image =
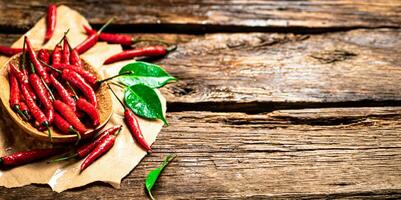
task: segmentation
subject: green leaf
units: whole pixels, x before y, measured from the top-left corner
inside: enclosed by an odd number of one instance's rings
[[[125,89],[125,102],[132,111],[136,114],[142,117],[150,119],[161,119],[167,126],[168,124],[163,114],[161,103],[159,98],[155,91],[151,88],[143,84],[136,84]]]
[[[157,88],[161,87],[165,85],[171,81],[175,81],[176,79],[166,72],[164,69],[157,65],[145,62],[137,61],[138,62],[131,63],[125,66],[120,69],[119,74],[122,74],[128,72],[133,72],[132,74],[124,76],[118,78],[118,81],[122,83],[127,86],[130,86],[142,83],[152,88]]]
[[[148,193],[152,200],[154,200],[154,198],[151,193],[151,191],[153,187],[161,173],[164,169],[169,163],[169,162],[173,160],[176,156],[175,154],[171,154],[166,157],[165,158],[162,164],[157,168],[149,172],[149,173],[145,181],[145,185]]]

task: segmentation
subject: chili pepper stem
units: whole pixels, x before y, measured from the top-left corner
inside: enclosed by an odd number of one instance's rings
[[[72,92],[74,96],[73,97],[75,101],[77,101],[79,97],[78,96],[76,92],[69,82],[66,82],[67,86],[69,87]]]
[[[41,76],[41,80],[45,87],[47,89],[52,100],[55,101],[55,98],[52,92],[51,91],[51,90],[47,84],[45,82]]]
[[[80,143],[81,137],[80,133],[73,128],[69,129],[71,130],[71,132],[75,133],[77,137],[77,139],[75,143],[75,145],[78,145],[79,141]]]
[[[128,75],[133,73],[132,71],[129,71],[125,72],[121,74],[115,75],[108,78],[101,80],[99,80],[95,83],[99,85],[102,83],[113,79],[121,76]]]
[[[62,43],[65,37],[66,39],[66,36],[70,30],[71,29],[67,29],[66,33],[65,31],[63,36],[58,43],[57,42],[56,46],[60,44],[61,44],[61,41]]]
[[[121,98],[118,98],[118,97],[111,87],[110,84],[107,83],[107,84],[109,88],[113,94],[117,99],[123,107],[125,110],[126,108],[126,107],[124,103],[119,99]]]
[[[77,156],[79,155],[76,153],[74,154],[73,154],[69,156],[63,157],[48,161],[48,163],[60,162],[61,161],[68,160]]]
[[[15,111],[26,121],[28,121],[29,120],[27,116],[21,111],[18,105],[15,105],[13,109]]]
[[[48,67],[53,70],[57,72],[58,73],[62,73],[62,71],[55,68],[49,65],[43,61],[42,60],[38,60],[47,67]]]
[[[105,24],[98,30],[97,34],[99,35],[107,26],[113,22],[116,17],[114,16],[105,23],[107,24]]]
[[[48,133],[48,137],[49,137],[51,143],[53,143],[53,140],[50,128],[49,129],[49,125],[46,121],[43,125],[47,128]]]
[[[37,73],[36,72],[34,67],[32,63],[30,63],[31,69],[33,74]]]

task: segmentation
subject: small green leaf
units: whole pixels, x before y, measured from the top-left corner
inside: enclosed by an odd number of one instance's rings
[[[168,124],[163,114],[161,103],[159,98],[155,91],[151,88],[143,84],[136,84],[125,89],[125,102],[132,111],[139,116],[151,119],[161,119],[167,126]]]
[[[157,168],[149,172],[149,173],[145,181],[145,185],[149,195],[150,196],[152,200],[154,200],[154,198],[151,193],[151,190],[156,182],[161,173],[164,169],[169,163],[169,162],[173,160],[176,156],[175,154],[171,154],[166,157],[165,158],[162,164]]]
[[[145,62],[137,61],[138,62],[131,63],[125,66],[120,69],[119,74],[122,74],[128,72],[133,72],[132,74],[124,76],[118,78],[118,81],[122,83],[127,86],[130,86],[142,83],[152,88],[158,88],[163,86],[171,81],[175,81],[176,79],[166,72],[164,69],[157,65]]]

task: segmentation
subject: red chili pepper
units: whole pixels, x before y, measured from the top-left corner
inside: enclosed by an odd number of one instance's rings
[[[95,147],[99,145],[103,138],[109,135],[114,135],[117,131],[121,130],[122,126],[121,125],[119,126],[115,126],[110,128],[106,130],[94,139],[93,141],[78,148],[75,153],[70,156],[66,157],[58,158],[54,160],[50,161],[52,162],[56,162],[66,160],[73,158],[76,158],[81,159],[87,156]]]
[[[100,33],[99,35],[99,39],[106,42],[114,44],[119,44],[128,46],[133,44],[138,40],[129,35],[123,34],[118,34],[104,33]],[[84,28],[86,32],[87,35],[96,34],[96,31],[92,29],[87,26],[84,26]]]
[[[98,126],[100,123],[100,117],[99,113],[93,105],[85,100],[86,99],[80,98],[79,98],[76,103],[77,109],[82,111],[86,113],[91,119],[93,123],[93,126]]]
[[[62,101],[72,108],[74,112],[76,109],[76,104],[74,100],[63,85],[51,74],[50,77],[51,84],[56,90],[61,100]]]
[[[80,58],[79,54],[75,49],[71,49],[70,61],[71,65],[78,66],[76,67],[82,68],[82,62]]]
[[[19,105],[20,105],[20,109],[22,113],[26,116],[28,120],[27,120],[28,122],[31,118],[31,117],[29,113],[29,109],[25,103],[26,102],[21,101]]]
[[[59,100],[55,100],[53,103],[55,110],[81,134],[85,133],[87,130],[84,124],[82,124],[82,123],[76,115],[74,111],[66,104]]]
[[[138,120],[135,114],[127,107],[124,104],[117,96],[112,89],[108,83],[109,90],[110,89],[114,95],[118,100],[125,110],[124,115],[124,119],[132,135],[135,139],[140,145],[141,147],[147,151],[151,151],[151,147],[150,146],[146,141],[143,135],[139,125]]]
[[[11,74],[9,74],[10,92],[10,96],[9,103],[11,108],[16,112],[26,121],[27,121],[30,119],[22,112],[21,107],[21,103],[24,103],[22,102],[21,101],[21,96],[19,87],[17,79]]]
[[[68,69],[64,69],[62,72],[62,78],[67,81],[73,86],[79,89],[83,94],[89,101],[90,103],[96,107],[97,107],[97,102],[96,95],[94,91],[88,83],[77,73],[73,71]]]
[[[57,44],[54,49],[52,53],[52,65],[59,64],[61,63],[62,57],[62,48],[60,44]]]
[[[64,37],[63,48],[62,59],[62,63],[64,64],[68,64],[69,66],[70,62],[70,50],[68,41],[66,37]]]
[[[45,69],[41,63],[39,61],[36,55],[28,38],[28,37],[25,36],[26,48],[29,54],[31,61],[35,68],[35,70],[39,75],[39,76],[43,78],[46,84],[49,84],[50,81],[49,80],[48,74],[47,74]]]
[[[47,129],[49,125],[49,124],[45,115],[44,114],[36,104],[27,89],[26,85],[21,84],[20,87],[21,87],[21,91],[24,97],[25,101],[25,102],[29,108],[31,113],[34,118],[39,124],[45,126]]]
[[[29,77],[30,84],[31,84],[34,90],[40,101],[43,105],[44,106],[47,119],[49,125],[52,124],[52,123],[54,119],[54,109],[51,101],[49,92],[47,91],[45,86],[43,82],[41,81],[40,77],[36,74],[30,74]]]
[[[56,27],[56,23],[57,9],[57,5],[52,3],[50,3],[48,7],[47,16],[47,24],[45,38],[45,43],[50,40],[53,35],[54,31]]]
[[[112,148],[114,144],[116,139],[116,135],[108,135],[101,139],[101,140],[97,146],[94,149],[85,159],[82,163],[80,167],[80,173],[84,170],[100,157],[105,154]]]
[[[85,52],[96,44],[99,38],[99,35],[103,30],[106,27],[114,20],[114,17],[113,17],[104,25],[102,27],[96,34],[92,34],[87,37],[83,42],[74,48],[79,54],[81,54]]]
[[[104,64],[108,64],[123,60],[131,59],[136,57],[153,56],[163,56],[167,54],[168,52],[168,50],[163,46],[151,46],[149,47],[145,47],[136,49],[128,50],[122,52],[114,55],[108,58],[104,63]]]
[[[44,49],[40,49],[38,53],[38,58],[42,61],[48,64],[50,64],[50,54],[48,50]]]
[[[18,53],[22,52],[22,49],[20,48],[15,48],[4,46],[0,46],[0,54],[10,57]]]
[[[62,149],[34,149],[36,150],[32,150],[14,153],[10,155],[1,157],[0,160],[0,165],[3,167],[9,167],[18,166],[29,163],[48,158],[52,156],[56,155],[62,152]]]
[[[74,71],[84,78],[84,80],[88,83],[93,87],[97,86],[96,85],[97,80],[97,76],[94,74],[88,71],[87,71],[80,67],[74,65],[64,64],[59,64],[57,65],[53,65],[53,67],[60,70],[64,69],[68,69]]]
[[[17,78],[20,82],[22,84],[27,84],[29,83],[28,76],[21,71],[11,63],[9,64],[9,68],[10,74],[11,74]]]
[[[72,133],[77,135],[77,139],[76,143],[78,143],[80,141],[81,137],[80,133],[75,130],[73,126],[69,123],[57,113],[55,115],[54,124],[57,128],[61,130],[64,134]]]

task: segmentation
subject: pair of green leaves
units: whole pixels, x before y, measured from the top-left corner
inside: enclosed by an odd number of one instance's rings
[[[118,78],[118,81],[126,86],[125,93],[125,101],[129,108],[133,110],[139,116],[151,119],[161,119],[167,126],[168,124],[163,114],[160,100],[157,94],[154,90],[154,88],[158,88],[163,86],[169,82],[177,79],[171,76],[159,66],[154,64],[143,62],[135,62],[125,66],[120,70],[119,74],[123,74],[127,72],[132,72],[128,75],[122,76]]]
[[[164,169],[169,163],[169,162],[173,160],[176,156],[175,154],[171,154],[166,157],[161,165],[157,168],[149,172],[149,173],[145,181],[145,186],[148,193],[152,200],[154,200],[154,198],[152,195],[151,191],[153,187],[161,173]]]

